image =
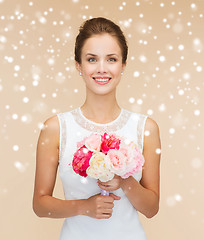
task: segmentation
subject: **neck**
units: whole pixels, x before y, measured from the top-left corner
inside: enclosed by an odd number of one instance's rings
[[[112,94],[104,95],[87,94],[86,99],[84,103],[81,107],[81,110],[84,116],[88,119],[95,122],[100,123],[107,123],[112,121],[116,119],[119,115],[121,111],[121,109],[117,102],[116,98],[115,93],[110,93]]]

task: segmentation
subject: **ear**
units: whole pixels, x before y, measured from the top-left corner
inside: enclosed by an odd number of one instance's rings
[[[80,74],[81,70],[81,67],[80,62],[79,64],[76,60],[75,63],[76,68],[79,72]]]
[[[123,73],[126,67],[127,62],[126,62],[122,64],[122,71]]]

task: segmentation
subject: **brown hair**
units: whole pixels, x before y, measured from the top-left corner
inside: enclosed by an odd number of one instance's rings
[[[84,45],[85,41],[94,35],[107,33],[116,38],[118,42],[122,52],[122,63],[126,63],[128,48],[126,39],[120,27],[110,20],[105,18],[99,17],[97,18],[93,18],[84,22],[80,27],[79,32],[79,33],[76,38],[75,47],[75,60],[79,63],[81,63],[81,52]]]

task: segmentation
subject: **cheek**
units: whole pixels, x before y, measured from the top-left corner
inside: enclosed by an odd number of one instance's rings
[[[83,72],[87,75],[93,73],[95,69],[94,65],[86,65],[85,67],[84,65]]]

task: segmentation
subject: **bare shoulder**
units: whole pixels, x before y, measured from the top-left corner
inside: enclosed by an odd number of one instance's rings
[[[156,121],[149,117],[148,116],[145,124],[145,131],[150,131],[148,132],[153,133],[154,132],[155,133],[159,133],[159,127]],[[147,133],[146,135],[148,135]]]
[[[48,140],[58,146],[59,144],[60,129],[59,122],[57,115],[55,115],[47,119],[44,123],[40,136],[41,139],[50,139]]]
[[[144,143],[144,151],[148,148],[152,148],[153,146],[157,148],[160,148],[160,134],[159,127],[156,121],[148,117],[145,124],[145,128]]]
[[[43,130],[47,129],[55,131],[59,131],[59,121],[57,115],[55,115],[47,119],[44,123],[44,125]]]

